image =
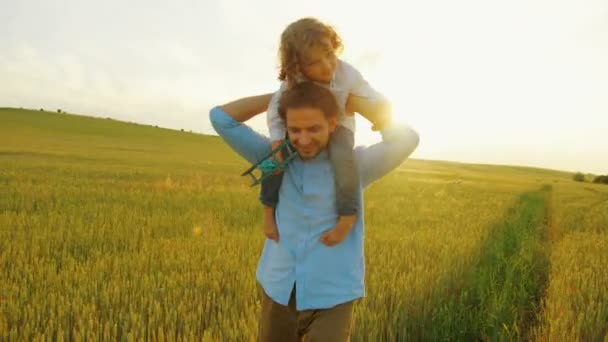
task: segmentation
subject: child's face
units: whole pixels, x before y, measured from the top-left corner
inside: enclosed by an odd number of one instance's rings
[[[323,38],[319,44],[311,48],[303,54],[300,67],[303,75],[308,79],[315,82],[319,82],[329,84],[333,78],[337,63],[337,58],[335,54],[333,46],[328,38]]]

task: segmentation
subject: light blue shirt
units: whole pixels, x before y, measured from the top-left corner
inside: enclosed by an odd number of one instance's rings
[[[337,223],[337,214],[334,172],[326,150],[311,160],[294,159],[285,171],[279,194],[279,200],[276,210],[276,218],[279,234],[279,243],[266,239],[256,273],[256,278],[268,296],[277,303],[287,305],[295,283],[296,288],[296,310],[325,309],[365,296],[363,243],[364,239],[363,189],[371,183],[397,167],[412,153],[418,144],[418,134],[409,127],[393,125],[381,132],[383,141],[371,146],[356,148],[355,155],[360,177],[359,210],[356,223],[349,235],[338,245],[328,247],[319,241],[320,237]],[[252,164],[269,154],[271,146],[270,139],[256,132],[246,125],[235,120],[218,106],[210,110],[210,120],[214,128],[230,147]]]

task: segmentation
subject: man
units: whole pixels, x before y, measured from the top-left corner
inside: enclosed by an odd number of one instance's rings
[[[259,331],[260,341],[297,341],[302,338],[313,341],[344,341],[349,339],[354,301],[364,296],[364,263],[363,248],[364,226],[362,211],[358,212],[357,220],[351,231],[341,234],[328,234],[337,222],[334,176],[327,149],[330,136],[336,127],[338,109],[335,98],[329,90],[313,83],[300,83],[284,93],[280,98],[279,111],[286,125],[288,137],[298,154],[285,171],[276,208],[276,218],[279,234],[278,242],[266,239],[256,275],[261,288],[262,304]],[[242,123],[266,110],[272,94],[268,94],[241,99],[210,110],[210,119],[215,130],[234,150],[251,163],[255,163],[270,152],[271,144],[270,140]],[[418,147],[418,134],[407,126],[398,126],[390,123],[390,113],[384,112],[385,117],[378,117],[376,121],[387,125],[381,132],[383,141],[367,148],[357,148],[355,153],[362,189],[401,164]],[[374,106],[362,98],[350,97],[347,104],[347,112],[369,112]],[[359,208],[364,208],[361,188],[359,194]]]

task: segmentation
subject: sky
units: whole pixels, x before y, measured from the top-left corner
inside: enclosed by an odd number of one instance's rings
[[[0,0],[0,107],[46,108],[210,134],[214,134],[207,115],[211,107],[238,98],[277,90],[277,52],[281,31],[291,22],[310,15],[334,26],[346,44],[342,58],[357,67],[368,81],[392,101],[396,120],[408,123],[418,131],[422,141],[412,157],[478,163],[519,165],[606,174],[608,169],[608,85],[608,0],[508,0],[351,1],[206,0],[168,1]],[[363,118],[357,124],[356,142],[363,146],[380,140]],[[263,113],[249,122],[257,131],[268,133]]]

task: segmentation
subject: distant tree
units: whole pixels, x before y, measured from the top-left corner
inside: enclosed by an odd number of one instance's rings
[[[44,109],[42,108],[38,109],[41,111],[44,111]]]
[[[585,175],[583,173],[579,172],[578,172],[574,174],[573,179],[574,181],[583,182],[585,181]]]
[[[57,109],[57,113],[62,113],[62,110],[61,109]]]
[[[601,175],[594,178],[593,183],[602,184],[608,184],[608,175]]]
[[[184,132],[184,129],[181,129],[181,132]]]

